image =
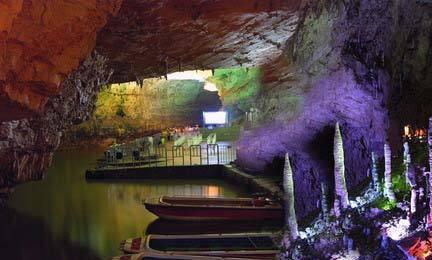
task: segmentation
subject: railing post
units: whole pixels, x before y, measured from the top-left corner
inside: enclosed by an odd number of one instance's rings
[[[167,152],[167,148],[165,144],[164,148],[165,160],[165,166],[168,166],[168,158],[167,155],[168,157]]]
[[[216,144],[217,158],[217,164],[219,164],[219,145]]]
[[[200,165],[202,165],[202,147],[200,144],[199,149],[199,153],[200,161]]]
[[[190,165],[192,165],[192,152],[193,146],[191,146],[193,145],[189,146],[189,150],[190,156],[189,155],[190,159]]]
[[[207,165],[209,165],[209,144],[207,144]]]
[[[173,165],[172,163],[173,167],[175,164],[175,159],[174,154],[175,146],[173,146],[172,149],[172,155]]]

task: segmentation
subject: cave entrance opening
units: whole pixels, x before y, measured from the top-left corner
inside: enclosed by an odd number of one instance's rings
[[[73,127],[65,136],[66,143],[78,143],[86,142],[90,139],[109,144],[116,143],[126,143],[151,136],[163,136],[153,145],[159,145],[163,142],[170,152],[176,150],[169,147],[181,146],[187,151],[194,145],[219,145],[220,151],[225,147],[234,151],[235,144],[239,137],[241,128],[249,126],[258,116],[257,97],[261,87],[261,73],[259,68],[250,68],[239,67],[235,68],[223,68],[211,70],[200,70],[177,72],[157,78],[149,78],[130,82],[111,84],[101,89],[97,99],[95,111],[91,119],[80,125]],[[206,114],[220,114],[221,111],[226,112],[227,121],[223,124],[206,125],[204,118]],[[181,161],[191,161],[194,153],[190,152],[188,156]],[[210,152],[204,149],[199,159]],[[215,156],[215,162],[219,162],[222,157]],[[167,156],[162,150],[160,157]],[[131,151],[129,155],[134,156]]]

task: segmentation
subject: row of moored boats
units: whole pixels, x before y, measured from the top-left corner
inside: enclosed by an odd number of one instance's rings
[[[276,234],[271,233],[236,233],[232,234],[212,234],[190,235],[166,235],[152,234],[145,237],[130,238],[121,242],[120,249],[128,255],[119,256],[114,258],[120,260],[172,259],[210,259],[244,259],[274,259],[279,251]],[[151,199],[144,202],[145,208],[162,219],[186,222],[224,222],[229,221],[244,222],[269,220],[280,221],[283,217],[283,209],[279,202],[264,198],[226,198],[192,197],[175,197],[163,196],[157,199]]]

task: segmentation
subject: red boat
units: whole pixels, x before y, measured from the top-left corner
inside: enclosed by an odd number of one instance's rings
[[[144,203],[146,209],[163,219],[186,221],[242,221],[246,220],[251,221],[274,219],[282,219],[284,215],[282,206],[278,203],[269,199],[259,198],[221,198],[217,197],[213,198],[209,197],[172,197],[164,196],[156,200],[146,200]]]

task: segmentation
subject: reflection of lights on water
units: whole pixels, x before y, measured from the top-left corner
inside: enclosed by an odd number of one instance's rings
[[[221,196],[220,188],[216,186],[208,186],[208,190],[207,195],[211,197],[217,197]]]
[[[113,201],[117,201],[128,204],[137,204],[141,205],[141,202],[147,198],[158,197],[163,195],[172,196],[195,196],[200,197],[204,196],[217,197],[223,197],[224,190],[223,187],[212,185],[187,184],[181,185],[171,185],[157,184],[153,186],[138,186],[134,187],[118,185],[110,185],[107,192],[108,198]]]

